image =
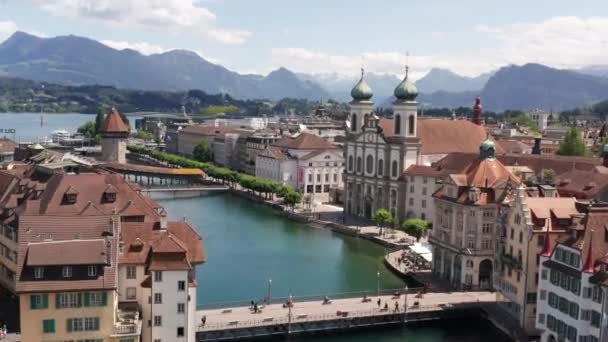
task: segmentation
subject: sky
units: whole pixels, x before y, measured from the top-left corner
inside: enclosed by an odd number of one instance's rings
[[[369,72],[403,75],[405,63],[409,65],[413,78],[420,78],[432,68],[445,68],[466,76],[474,76],[511,64],[540,63],[559,68],[578,68],[583,66],[608,64],[608,0],[500,0],[249,0],[0,0],[0,42],[18,30],[45,37],[71,34],[92,38],[116,49],[131,48],[146,54],[159,53],[173,49],[190,49],[206,59],[241,73],[265,74],[279,67],[306,73],[335,73],[346,76],[357,75],[362,66]]]

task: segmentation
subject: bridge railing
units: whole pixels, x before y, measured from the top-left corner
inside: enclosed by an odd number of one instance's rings
[[[362,291],[344,292],[338,293],[316,294],[293,296],[291,298],[295,303],[300,302],[306,302],[323,301],[327,297],[331,299],[363,298],[364,296],[371,297],[376,297],[378,293],[377,290],[366,290]],[[206,310],[241,307],[247,307],[251,306],[251,300],[238,300],[232,301],[212,302],[200,305],[197,305],[197,310]],[[259,304],[283,304],[288,301],[289,297],[272,297],[269,303],[266,297],[262,298],[254,298],[253,301]],[[391,289],[380,289],[379,296],[388,296],[397,293],[404,294],[404,288],[393,288]],[[414,294],[418,293],[424,289],[421,287],[413,287],[407,289],[407,293]]]
[[[402,315],[399,319],[394,319],[392,321],[407,320],[407,315],[415,313],[442,310],[450,310],[454,308],[451,304],[434,304],[432,305],[410,305],[404,313],[403,309],[397,310],[376,308],[367,310],[342,311],[338,310],[334,313],[314,314],[305,314],[301,313],[295,314],[291,314],[291,319],[287,311],[283,317],[264,317],[262,313],[259,319],[240,320],[226,321],[201,325],[198,326],[198,331],[212,331],[269,326],[288,324],[294,324],[310,322],[329,321],[339,319],[347,319],[367,317],[392,317],[396,315]],[[477,306],[473,303],[468,304],[459,304],[457,308],[464,308],[470,306]]]

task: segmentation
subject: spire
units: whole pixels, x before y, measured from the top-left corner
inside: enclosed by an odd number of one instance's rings
[[[478,95],[475,100],[475,104],[473,108],[473,123],[477,125],[482,125],[482,121],[481,117],[482,111],[481,99]]]
[[[585,263],[583,267],[583,272],[588,273],[594,273],[595,269],[595,264],[593,256],[593,245],[591,239],[588,240],[589,246],[586,258]],[[593,234],[593,229],[591,229],[590,234]]]
[[[552,252],[551,247],[550,237],[549,232],[549,228],[547,225],[547,230],[546,230],[544,243],[543,248],[540,255],[546,257],[550,257]]]
[[[405,75],[403,80],[398,85],[394,91],[394,95],[398,100],[407,101],[415,101],[418,94],[417,88],[416,88],[415,84],[408,79],[409,73],[409,67],[406,63],[405,70]]]

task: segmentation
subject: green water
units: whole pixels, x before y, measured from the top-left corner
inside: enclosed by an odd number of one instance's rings
[[[381,262],[386,249],[366,240],[340,235],[327,231],[310,228],[283,218],[275,211],[231,194],[214,194],[192,199],[159,200],[173,219],[187,218],[203,236],[207,262],[197,268],[198,289],[197,300],[201,305],[213,305],[262,299],[268,293],[268,279],[272,279],[271,294],[273,298],[285,297],[291,292],[295,297],[364,291],[373,294],[377,287],[377,272],[380,272],[380,287],[385,288],[399,288],[404,286],[404,281],[392,274]],[[451,341],[469,341],[473,342],[490,341],[499,342],[508,340],[484,321],[448,321],[409,326],[404,328],[351,332],[334,335],[299,338],[294,341],[373,341],[378,342],[407,341],[428,342]]]

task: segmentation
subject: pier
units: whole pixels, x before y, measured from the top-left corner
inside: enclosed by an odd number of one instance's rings
[[[308,334],[383,325],[405,324],[412,322],[452,318],[464,315],[480,316],[485,306],[497,304],[495,294],[490,292],[461,292],[420,294],[420,289],[410,289],[405,296],[403,292],[377,296],[331,299],[327,302],[319,298],[300,301],[295,300],[291,307],[283,303],[259,306],[259,312],[255,313],[251,306],[241,306],[199,310],[196,318],[199,323],[196,340],[200,342],[207,341],[232,341],[250,339],[264,339],[272,336]]]

